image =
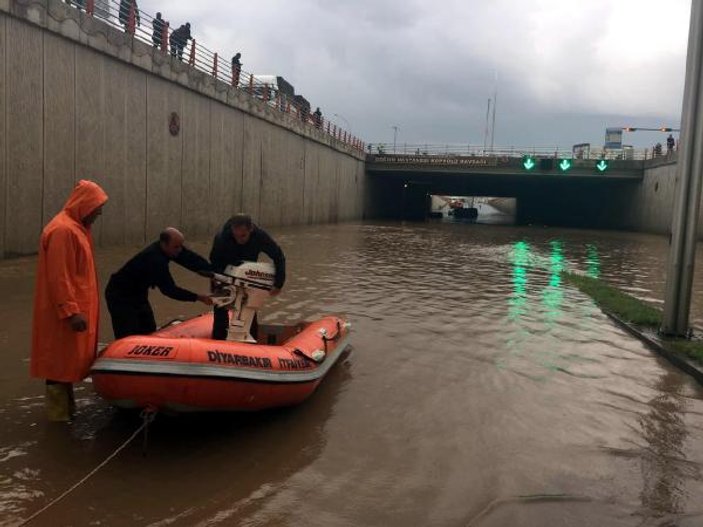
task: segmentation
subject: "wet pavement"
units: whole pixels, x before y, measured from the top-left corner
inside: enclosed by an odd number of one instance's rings
[[[264,309],[264,321],[286,322],[330,312],[347,314],[354,324],[352,354],[334,368],[315,394],[300,407],[256,414],[171,417],[159,415],[150,432],[146,457],[139,438],[91,479],[31,525],[248,526],[703,526],[703,391],[689,377],[665,363],[610,322],[587,297],[561,281],[560,271],[573,268],[606,279],[645,299],[660,302],[667,249],[666,238],[625,233],[556,230],[436,222],[425,224],[347,224],[274,230],[287,255],[290,277],[283,294]],[[43,415],[42,384],[27,377],[35,258],[0,261],[0,411],[0,526],[13,525],[51,500],[101,462],[140,425],[137,416],[115,412],[95,397],[87,383],[79,387],[79,415],[70,427],[46,424]],[[159,322],[200,312],[200,305],[172,302],[156,292],[151,294]],[[138,248],[101,250],[97,258],[102,282]],[[182,284],[206,290],[204,279],[180,270],[174,273]],[[694,321],[703,327],[703,297],[694,295]],[[101,340],[108,340],[112,331],[104,309]],[[697,291],[703,291],[703,273],[697,273]],[[208,244],[195,243],[192,247],[206,253]]]

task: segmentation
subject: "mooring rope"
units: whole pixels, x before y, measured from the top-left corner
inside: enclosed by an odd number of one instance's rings
[[[42,508],[27,518],[21,521],[16,527],[24,527],[65,498],[85,483],[103,468],[133,441],[142,431],[146,431],[150,423],[154,420],[156,413],[154,409],[144,409],[141,414],[142,419],[142,423],[126,441],[125,441],[102,462],[80,480],[65,491]]]

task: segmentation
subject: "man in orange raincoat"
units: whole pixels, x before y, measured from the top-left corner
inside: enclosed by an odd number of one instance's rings
[[[76,186],[61,212],[55,216],[43,230],[40,243],[35,293],[31,364],[31,376],[46,380],[46,407],[49,421],[69,421],[74,408],[72,384],[85,378],[95,358],[98,334],[99,294],[90,227],[99,216],[108,198],[105,192],[96,184],[82,179]]]

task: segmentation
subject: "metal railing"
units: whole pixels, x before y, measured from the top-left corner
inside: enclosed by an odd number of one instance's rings
[[[288,94],[282,93],[278,86],[262,81],[253,74],[245,71],[229,60],[224,59],[222,55],[207,48],[195,38],[183,38],[179,32],[173,37],[176,28],[172,28],[167,20],[158,21],[151,15],[135,7],[134,1],[106,0],[63,0],[68,4],[85,11],[88,15],[100,20],[111,26],[119,29],[165,54],[170,54],[173,60],[180,60],[196,70],[203,72],[228,85],[264,102],[269,106],[327,134],[348,146],[362,152],[366,149],[365,143],[333,122],[311,111],[310,105]]]
[[[452,156],[491,157],[499,157],[520,158],[528,155],[543,158],[561,158],[595,160],[605,159],[610,160],[645,160],[659,157],[663,159],[667,154],[656,155],[653,149],[635,149],[621,150],[591,149],[587,151],[575,151],[571,149],[555,147],[503,147],[485,148],[481,145],[459,144],[396,144],[394,149],[393,143],[368,143],[367,148],[367,153],[389,155]]]

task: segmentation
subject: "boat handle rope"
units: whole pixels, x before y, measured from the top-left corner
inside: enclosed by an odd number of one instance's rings
[[[16,527],[24,527],[69,495],[85,483],[103,468],[123,450],[143,431],[145,432],[144,439],[144,446],[146,446],[147,429],[150,423],[154,421],[157,412],[156,408],[150,406],[143,409],[140,415],[142,423],[132,434],[129,438],[125,441],[116,449],[102,462],[80,480],[73,485],[56,498],[24,520],[17,524]]]
[[[314,364],[316,364],[316,362],[301,350],[297,348],[295,348],[294,350],[293,348],[293,353],[310,362]]]
[[[332,341],[336,341],[340,339],[342,334],[342,329],[341,324],[338,320],[336,323],[337,332],[331,337],[328,337],[324,328],[320,332],[324,347],[325,354],[329,353],[328,352],[328,342]]]

